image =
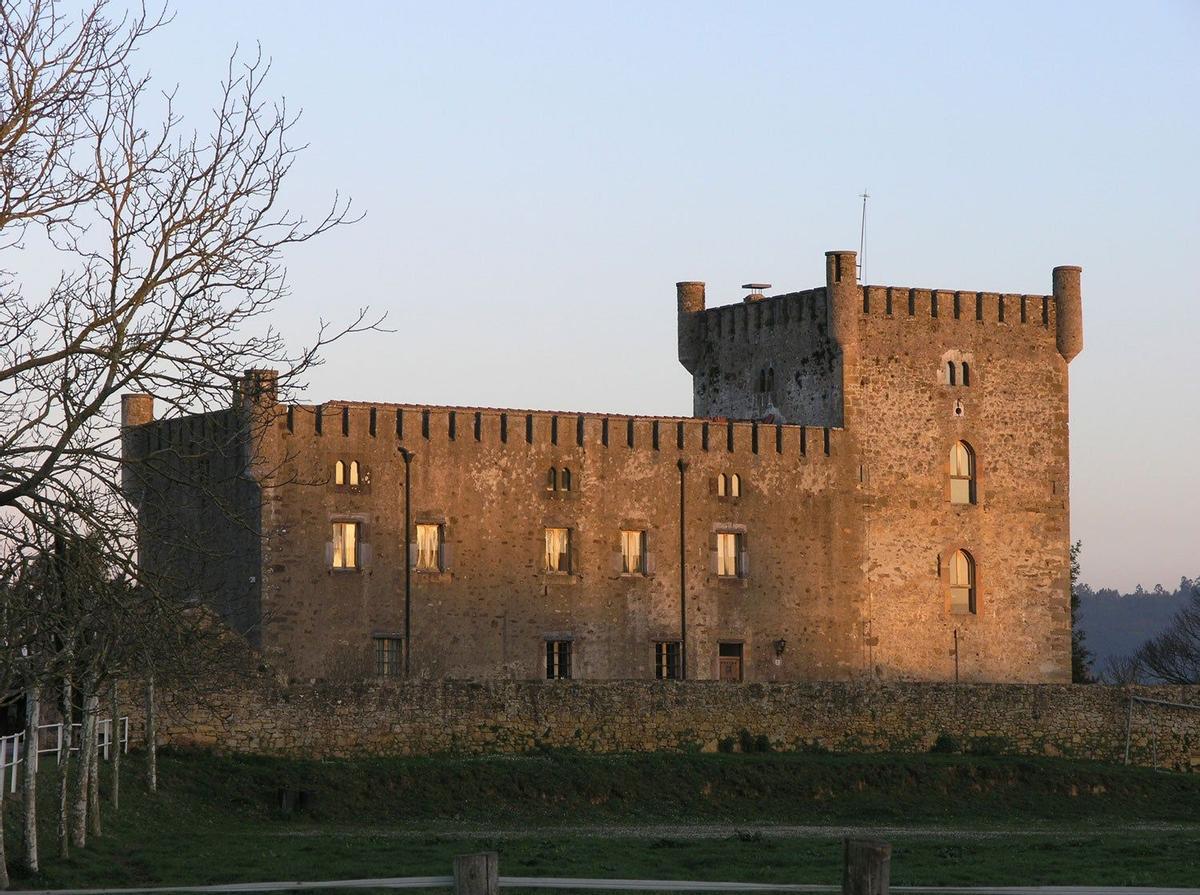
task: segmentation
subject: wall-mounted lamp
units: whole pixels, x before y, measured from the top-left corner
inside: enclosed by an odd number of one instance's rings
[[[777,657],[781,657],[784,653],[786,648],[787,642],[785,639],[779,639],[774,642],[774,649]]]

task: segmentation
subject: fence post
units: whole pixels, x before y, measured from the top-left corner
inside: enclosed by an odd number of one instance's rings
[[[498,879],[498,855],[495,851],[456,856],[453,863],[454,895],[498,895],[499,890]]]
[[[844,869],[842,889],[843,895],[888,895],[890,880],[890,866],[891,846],[887,842],[846,838],[844,842]]]

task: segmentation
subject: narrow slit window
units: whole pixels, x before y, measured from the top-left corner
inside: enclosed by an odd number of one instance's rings
[[[739,498],[741,489],[740,484],[740,476],[737,474],[732,474],[729,479],[729,496],[733,498]]]
[[[360,483],[360,470],[358,461],[350,461],[348,469],[349,473],[348,478],[348,484],[352,487],[358,487]]]
[[[954,361],[949,361],[947,365],[948,384],[951,386],[955,386],[957,384],[956,379],[956,369]]]
[[[968,361],[963,361],[961,365],[962,381],[962,386],[967,387],[971,386],[970,377],[970,367]]]
[[[717,497],[725,497],[727,494],[727,479],[726,474],[722,473],[717,476]]]

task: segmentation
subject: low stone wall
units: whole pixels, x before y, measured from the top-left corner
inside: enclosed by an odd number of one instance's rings
[[[1200,705],[1200,687],[1133,688],[1053,685],[965,685],[914,683],[726,684],[714,682],[621,682],[453,681],[340,685],[274,685],[263,679],[236,692],[218,693],[198,704],[165,706],[159,724],[163,744],[207,746],[225,751],[317,758],[359,755],[403,755],[441,753],[523,752],[543,748],[570,748],[595,752],[734,749],[760,747],[765,736],[775,750],[883,751],[928,752],[943,734],[943,744],[966,750],[1123,761],[1131,695]],[[1200,710],[1136,704],[1132,717],[1131,759],[1139,764],[1200,771]]]

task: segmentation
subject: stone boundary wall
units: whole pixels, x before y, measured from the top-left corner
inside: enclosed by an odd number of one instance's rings
[[[220,751],[309,758],[447,753],[517,753],[552,747],[597,752],[739,749],[744,736],[768,738],[775,751],[926,752],[943,733],[967,751],[1068,757],[1109,762],[1123,761],[1130,694],[1198,706],[1195,710],[1137,704],[1133,713],[1131,758],[1136,764],[1190,771],[1200,771],[1200,688],[994,684],[876,683],[821,683],[733,684],[714,682],[662,682],[418,681],[403,683],[276,685],[264,679],[238,690],[218,693],[200,701],[165,700],[159,723],[162,744],[213,748]]]

